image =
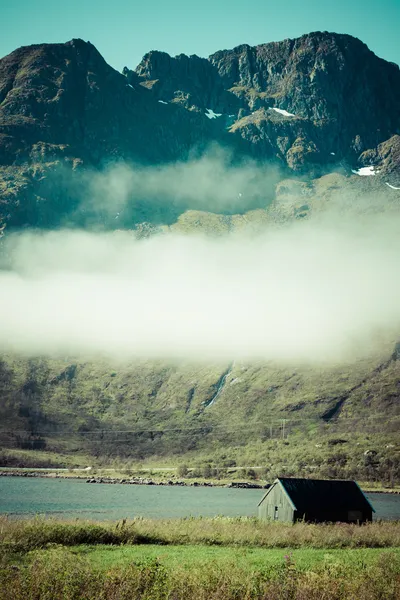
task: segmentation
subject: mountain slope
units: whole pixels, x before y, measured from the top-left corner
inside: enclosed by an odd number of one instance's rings
[[[182,158],[187,149],[202,139],[211,135],[209,123],[174,107],[165,107],[156,102],[143,86],[134,87],[127,83],[127,79],[109,66],[91,43],[76,39],[64,44],[48,44],[21,48],[0,61],[0,96],[2,136],[1,157],[2,164],[12,164],[16,161],[21,162],[27,159],[40,162],[59,157],[77,158],[96,165],[111,156],[154,162]],[[182,119],[188,126],[182,126]]]
[[[326,468],[337,463],[331,458],[338,454],[335,439],[341,440],[341,461],[353,463],[354,476],[365,477],[363,452],[372,448],[382,464],[387,460],[398,461],[397,434],[399,422],[399,354],[396,350],[349,365],[315,368],[303,366],[287,367],[269,362],[250,364],[238,361],[228,364],[203,365],[140,361],[135,363],[115,364],[103,361],[39,359],[24,360],[4,355],[0,364],[1,424],[0,440],[2,448],[34,448],[67,453],[90,453],[104,461],[107,457],[141,460],[155,456],[172,459],[185,454],[191,462],[195,456],[223,462],[227,456],[246,464],[262,464],[269,453],[274,464],[290,462],[297,473],[304,458],[299,451],[307,453],[307,462]],[[286,445],[276,445],[283,438]]]

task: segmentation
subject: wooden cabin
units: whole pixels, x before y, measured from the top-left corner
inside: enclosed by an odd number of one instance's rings
[[[310,522],[337,522],[360,523],[371,521],[374,509],[358,485],[355,481],[302,479],[294,478],[277,478],[263,497],[258,506],[259,518],[265,520],[275,520],[285,522],[295,522],[299,520],[304,520]]]

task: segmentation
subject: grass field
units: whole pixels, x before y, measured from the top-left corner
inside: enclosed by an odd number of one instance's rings
[[[391,548],[400,547],[400,522],[372,522],[360,526],[352,524],[309,524],[301,522],[290,524],[274,522],[261,522],[256,518],[237,517],[193,518],[155,520],[138,518],[132,521],[108,522],[103,523],[84,521],[61,522],[51,519],[16,520],[0,517],[0,538],[3,548],[8,548],[20,552],[27,552],[56,544],[69,547],[83,545],[142,545],[157,544],[161,546],[194,545],[246,547],[261,548],[311,548],[318,549]]]
[[[126,547],[83,546],[67,548],[59,546],[34,551],[13,561],[0,561],[0,600],[7,600],[147,600],[400,600],[400,551],[392,549],[334,550],[329,551],[308,549],[293,550],[268,550],[257,548],[228,548],[197,546],[140,546]]]
[[[15,521],[3,517],[0,521],[0,600],[131,600],[400,600],[400,523],[377,522],[361,526],[338,524],[323,525],[262,523],[255,519],[238,518],[190,519],[155,521],[141,519],[127,523],[60,522],[49,520]]]
[[[190,570],[194,568],[208,568],[217,563],[225,568],[234,566],[245,570],[256,570],[261,571],[271,567],[275,568],[288,563],[303,571],[334,565],[343,568],[351,568],[355,571],[359,571],[374,565],[379,558],[389,560],[400,560],[400,548],[327,549],[303,548],[299,549],[287,548],[272,549],[239,547],[224,547],[201,545],[178,545],[162,546],[154,544],[150,545],[124,546],[120,547],[103,545],[92,546],[84,545],[69,548],[77,556],[85,557],[93,567],[106,570],[118,566],[128,566],[133,563],[139,563],[145,561],[156,561],[168,568],[180,568]]]

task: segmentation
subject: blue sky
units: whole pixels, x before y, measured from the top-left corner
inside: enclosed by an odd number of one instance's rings
[[[181,53],[206,56],[220,49],[231,48],[243,43],[253,45],[298,36],[311,31],[324,30],[350,34],[362,39],[377,55],[400,64],[400,0],[272,0],[222,0],[152,0],[0,0],[0,56],[4,56],[19,46],[45,42],[63,42],[79,37],[94,44],[109,63],[120,71],[124,65],[134,68],[145,53],[152,49],[163,50],[173,55]]]

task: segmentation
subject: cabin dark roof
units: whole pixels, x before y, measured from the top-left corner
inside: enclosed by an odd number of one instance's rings
[[[303,479],[291,478],[278,478],[275,483],[280,482],[297,511],[303,513],[323,508],[324,511],[353,510],[360,510],[371,509],[375,512],[373,508],[358,485],[355,481],[329,480]],[[267,492],[261,502],[269,494]]]

